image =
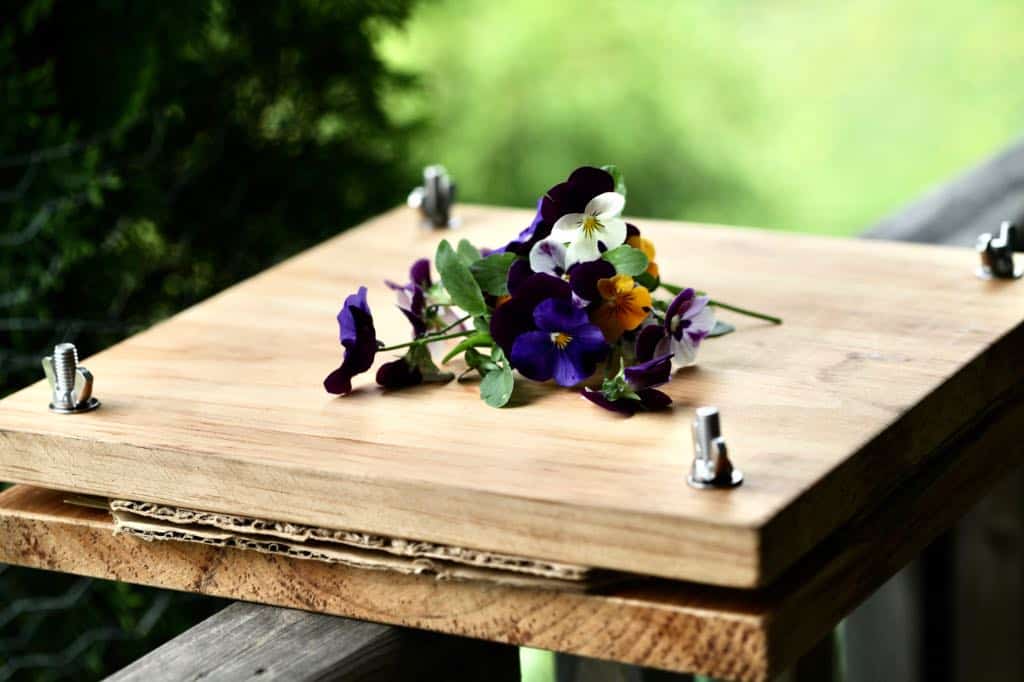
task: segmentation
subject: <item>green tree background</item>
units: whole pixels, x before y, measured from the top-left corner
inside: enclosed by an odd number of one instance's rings
[[[1024,44],[1015,31],[1024,21],[1024,4],[1010,0],[759,2],[596,1],[374,0],[175,0],[8,0],[0,13],[0,396],[40,378],[39,357],[57,341],[72,340],[88,355],[377,212],[401,202],[425,163],[442,162],[454,173],[464,200],[525,206],[579,163],[616,163],[629,177],[631,214],[841,234],[854,234],[931,186],[997,150],[1020,133],[1024,119]],[[4,611],[23,598],[38,606],[40,596],[75,594],[77,579],[9,568],[0,573],[0,679],[90,679],[111,672],[221,606],[218,602],[96,582],[65,610]],[[10,662],[29,654],[66,651],[96,631],[121,634],[88,642],[67,661],[11,671]],[[535,678],[551,665],[536,655],[525,660]],[[150,628],[154,603],[171,598]]]

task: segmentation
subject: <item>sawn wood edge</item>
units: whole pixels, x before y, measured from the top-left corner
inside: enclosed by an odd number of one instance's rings
[[[857,519],[827,540],[768,589],[749,591],[661,580],[639,581],[587,595],[463,582],[440,583],[430,578],[366,571],[243,551],[177,543],[150,543],[112,535],[112,523],[101,511],[64,506],[61,493],[22,485],[0,494],[0,561],[413,627],[660,668],[739,680],[764,681],[787,667],[835,626],[837,622],[947,527],[1020,461],[1021,447],[1015,428],[1024,418],[1024,389],[1018,385],[992,408],[940,448],[920,475],[905,483],[874,513]]]

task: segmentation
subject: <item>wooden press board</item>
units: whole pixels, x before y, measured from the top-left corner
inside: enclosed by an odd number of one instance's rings
[[[623,419],[598,409],[569,390],[523,383],[514,407],[497,411],[480,402],[476,383],[427,386],[386,395],[373,384],[372,372],[357,379],[358,392],[338,399],[324,393],[320,381],[342,359],[334,317],[345,296],[367,283],[380,337],[390,342],[407,339],[409,331],[382,280],[402,280],[412,259],[431,255],[440,237],[496,247],[530,221],[526,211],[462,206],[462,228],[444,233],[422,230],[411,210],[397,209],[254,277],[84,362],[95,375],[100,411],[59,417],[47,412],[48,389],[43,381],[0,401],[0,480],[425,540],[658,576],[740,587],[765,585],[854,515],[876,506],[950,436],[1022,379],[1024,282],[982,282],[972,275],[978,257],[967,249],[845,240],[644,220],[634,221],[656,245],[664,279],[706,290],[718,299],[784,316],[781,328],[721,312],[739,331],[704,344],[698,368],[682,370],[667,389],[677,403],[672,411]],[[731,454],[747,476],[744,485],[731,491],[696,491],[684,483],[692,454],[689,425],[696,405],[719,405]]]

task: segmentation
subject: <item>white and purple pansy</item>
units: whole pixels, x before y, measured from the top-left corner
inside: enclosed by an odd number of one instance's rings
[[[626,223],[620,217],[625,204],[625,197],[617,192],[605,192],[596,196],[587,203],[582,212],[565,214],[556,221],[551,231],[551,238],[568,244],[566,259],[570,264],[595,260],[601,257],[601,244],[606,249],[612,249],[621,245],[625,242],[627,235]]]
[[[642,329],[636,342],[637,357],[641,359],[670,354],[677,366],[687,366],[695,363],[698,349],[701,343],[714,329],[715,319],[709,297],[697,294],[691,287],[681,290],[667,307],[663,325],[650,325]]]

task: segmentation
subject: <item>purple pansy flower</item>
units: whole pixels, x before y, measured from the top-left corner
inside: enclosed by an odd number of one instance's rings
[[[517,287],[509,300],[496,308],[491,320],[490,329],[492,337],[507,356],[511,355],[513,343],[521,334],[538,329],[532,316],[538,304],[547,299],[555,299],[571,302],[572,294],[569,283],[561,279],[545,274],[539,273],[527,276]]]
[[[360,287],[357,293],[347,297],[337,317],[339,325],[339,335],[340,341],[345,350],[343,361],[340,367],[329,374],[324,381],[324,387],[329,393],[344,395],[352,392],[351,379],[356,375],[366,371],[372,366],[378,346],[372,315],[366,299],[367,291],[366,287]]]
[[[667,307],[664,325],[651,325],[643,328],[638,335],[636,346],[636,356],[640,361],[667,354],[672,356],[676,365],[681,366],[691,365],[695,362],[698,349],[703,339],[707,337],[715,326],[715,317],[707,296],[698,296],[691,287],[680,292]]]
[[[512,366],[529,379],[540,381],[553,379],[561,386],[573,386],[590,377],[596,369],[597,364],[606,354],[608,348],[601,330],[590,322],[586,312],[574,306],[569,300],[547,299],[538,304],[533,311],[533,319],[537,329],[520,334],[513,344],[510,358]]]
[[[628,415],[632,415],[640,409],[654,410],[667,408],[673,402],[668,395],[655,388],[669,381],[672,369],[672,356],[665,354],[623,369],[617,376],[604,382],[601,390],[584,388],[583,397],[606,409]]]

